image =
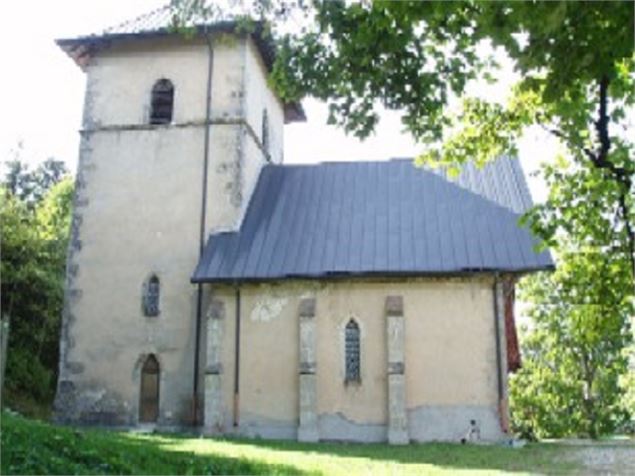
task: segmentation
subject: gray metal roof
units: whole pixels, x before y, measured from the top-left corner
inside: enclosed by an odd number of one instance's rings
[[[160,30],[170,28],[173,24],[174,11],[169,3],[160,7],[131,19],[122,22],[116,25],[109,27],[104,30],[104,34],[135,34]]]
[[[519,226],[518,219],[532,204],[522,170],[516,159],[502,158],[480,169],[468,164],[456,179],[450,179],[441,171],[415,167],[411,159],[397,159],[381,162],[326,163],[313,165],[268,165],[263,169],[240,230],[235,232],[212,234],[192,278],[192,282],[226,282],[291,278],[317,278],[351,276],[410,276],[447,275],[494,271],[523,272],[554,267],[548,251],[534,252],[535,240],[528,230]]]

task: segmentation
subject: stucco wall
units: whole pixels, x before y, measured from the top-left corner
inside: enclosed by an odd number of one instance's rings
[[[161,365],[160,424],[180,426],[191,419],[196,301],[196,287],[188,282],[198,260],[204,162],[208,48],[204,41],[179,38],[117,43],[96,53],[87,68],[87,86],[72,235],[68,265],[57,410],[60,420],[115,424],[133,424],[138,416],[140,368],[144,355],[156,353]],[[214,40],[214,53],[205,236],[212,231],[238,229],[265,158],[249,130],[245,109],[245,72],[255,50],[248,48],[246,39],[222,37]],[[161,77],[171,79],[175,88],[173,122],[169,125],[148,125],[152,84]],[[144,317],[141,304],[143,282],[154,272],[161,281],[160,316]],[[272,131],[283,128],[281,114],[270,117]],[[252,90],[267,86],[263,78],[252,85]],[[250,74],[265,73],[254,69]]]
[[[87,70],[88,80],[92,93],[90,100],[89,117],[85,118],[84,127],[134,124],[139,125],[148,123],[150,112],[150,91],[155,81],[162,78],[170,79],[174,85],[175,93],[173,123],[181,123],[205,119],[206,80],[208,67],[206,46],[200,41],[188,41],[169,39],[131,41],[115,45],[110,48],[102,50],[93,58]],[[220,67],[224,67],[236,74],[240,74],[235,63],[222,65],[221,61],[227,56],[226,51],[219,48],[217,58]],[[228,101],[219,101],[229,110]]]
[[[71,310],[75,317],[72,329],[74,345],[66,357],[69,361],[83,364],[83,372],[73,378],[97,388],[102,385],[116,393],[130,410],[129,420],[134,418],[138,397],[137,375],[133,373],[140,354],[157,353],[161,361],[166,386],[173,391],[164,394],[165,417],[186,411],[183,401],[189,399],[192,376],[191,354],[185,354],[182,349],[190,349],[193,341],[193,302],[194,288],[188,281],[191,270],[197,259],[199,197],[193,194],[182,194],[182,190],[199,181],[198,160],[202,146],[199,131],[175,129],[159,131],[101,133],[91,136],[90,168],[84,172],[85,185],[79,193],[87,203],[81,217],[81,248],[75,252],[74,261],[78,267],[73,284],[82,294]],[[143,281],[153,272],[161,279],[160,316],[151,318],[142,316],[141,295]],[[173,159],[182,156],[181,162]],[[173,178],[166,182],[165,176]]]
[[[246,60],[245,91],[246,117],[248,124],[262,141],[262,126],[263,110],[267,110],[269,125],[269,153],[272,163],[283,163],[283,127],[278,126],[284,122],[284,114],[282,104],[273,91],[267,84],[266,68],[252,40],[246,42]]]
[[[380,281],[295,282],[241,286],[241,338],[239,431],[243,434],[295,438],[298,421],[299,306],[301,298],[315,297],[317,405],[320,438],[371,441],[385,441],[388,403],[385,300],[388,295],[402,296],[404,305],[406,400],[410,439],[419,441],[436,440],[459,441],[470,429],[470,420],[476,420],[483,439],[496,440],[502,437],[497,409],[497,375],[492,282],[489,278],[468,279]],[[344,326],[353,317],[361,328],[361,383],[344,383]],[[211,294],[216,299],[229,302],[236,299],[231,289],[215,285]],[[232,402],[233,375],[225,374],[225,402]],[[235,333],[226,333],[223,348],[235,349]],[[227,319],[235,322],[237,316],[228,314]],[[234,356],[227,352],[228,363]]]

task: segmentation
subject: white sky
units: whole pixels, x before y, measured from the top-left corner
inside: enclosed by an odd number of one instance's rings
[[[0,160],[12,159],[12,152],[21,140],[24,146],[22,158],[33,165],[51,156],[65,161],[74,173],[77,161],[78,143],[85,82],[84,73],[54,44],[54,39],[98,32],[105,28],[149,11],[165,4],[166,0],[71,0],[37,1],[22,0],[5,3],[0,21],[0,57],[2,61],[2,74],[0,78],[0,102],[2,109],[0,116]],[[326,125],[327,110],[324,104],[308,99],[304,104],[309,122],[287,126],[285,130],[285,160],[289,163],[346,160],[381,160],[393,157],[408,157],[417,155],[422,149],[403,133],[398,114],[390,112],[384,115],[375,135],[363,142],[348,136],[338,129]],[[545,189],[540,180],[529,175],[541,162],[551,160],[557,149],[555,141],[541,131],[535,130],[525,136],[519,145],[521,159],[535,200],[544,198]],[[502,75],[502,84],[494,88],[476,84],[471,92],[490,97],[503,98],[514,77],[509,70]]]

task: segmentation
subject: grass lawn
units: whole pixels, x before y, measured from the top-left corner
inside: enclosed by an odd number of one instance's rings
[[[51,425],[3,413],[1,425],[1,474],[319,474],[352,476],[358,474],[495,474],[526,472],[553,473],[575,473],[581,469],[567,454],[572,448],[551,444],[533,444],[520,449],[491,446],[466,446],[447,444],[423,444],[395,447],[382,444],[304,444],[293,442],[235,439],[216,439],[168,435],[148,435],[100,430],[79,430]]]

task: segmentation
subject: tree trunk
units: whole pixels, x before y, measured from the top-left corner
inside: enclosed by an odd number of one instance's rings
[[[4,402],[2,396],[4,385],[4,380],[6,365],[7,350],[8,346],[9,323],[10,321],[8,317],[5,319],[0,319],[0,408]]]
[[[598,117],[594,124],[598,137],[599,145],[596,152],[585,148],[584,152],[596,168],[606,170],[611,180],[615,181],[620,189],[619,206],[624,224],[624,230],[626,235],[627,247],[632,275],[633,290],[635,294],[635,232],[631,223],[631,211],[628,205],[628,197],[631,192],[634,170],[630,167],[620,167],[609,160],[609,153],[611,149],[611,141],[609,133],[608,94],[610,79],[604,75],[599,82],[599,94]]]
[[[588,355],[583,354],[582,359],[584,375],[584,384],[585,386],[583,398],[583,408],[586,420],[586,430],[589,437],[593,439],[597,439],[598,435],[595,401],[593,394],[593,387],[595,372],[591,366],[589,360]]]

